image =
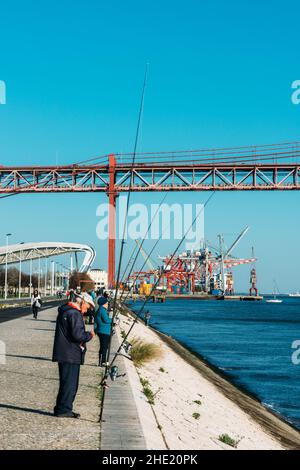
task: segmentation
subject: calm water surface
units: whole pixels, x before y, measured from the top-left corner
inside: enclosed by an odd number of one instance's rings
[[[264,301],[260,302],[238,302],[180,300],[168,301],[164,304],[147,303],[147,308],[151,313],[151,324],[159,330],[173,337],[201,355],[212,364],[224,371],[235,384],[242,386],[254,394],[267,406],[278,412],[294,425],[300,429],[300,366],[292,363],[291,357],[294,350],[291,346],[293,341],[300,340],[300,298],[283,298],[283,302],[279,304],[271,304]],[[139,308],[136,303],[134,309]]]

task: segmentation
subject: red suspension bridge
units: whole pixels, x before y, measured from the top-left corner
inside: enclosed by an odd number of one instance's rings
[[[204,149],[189,151],[181,151],[129,154],[118,154],[95,158],[75,164],[63,166],[14,167],[0,166],[0,193],[7,196],[20,193],[77,192],[102,192],[107,194],[109,198],[109,236],[108,267],[109,285],[113,287],[115,278],[115,231],[116,223],[115,216],[116,198],[120,192],[175,191],[205,191],[300,190],[300,142],[220,149]]]

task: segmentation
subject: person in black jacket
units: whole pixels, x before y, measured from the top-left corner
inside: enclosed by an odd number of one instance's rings
[[[58,362],[60,384],[55,407],[54,408],[54,415],[58,417],[79,418],[80,414],[73,412],[73,403],[77,393],[79,381],[80,366],[84,361],[84,356],[86,349],[85,344],[93,338],[94,332],[86,332],[83,316],[89,309],[95,307],[93,300],[87,293],[76,293],[74,301],[63,305],[58,308],[58,314],[57,318],[53,351],[53,362]]]

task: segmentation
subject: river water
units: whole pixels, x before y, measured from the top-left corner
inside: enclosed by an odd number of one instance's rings
[[[294,298],[284,297],[282,304],[272,304],[264,301],[258,302],[223,301],[170,300],[163,304],[154,304],[149,302],[146,307],[151,313],[151,325],[162,332],[169,335],[200,355],[227,375],[233,383],[246,389],[257,397],[264,404],[280,414],[292,424],[300,429],[300,365],[294,364],[292,360],[292,353],[298,358],[297,350],[292,348],[292,343],[298,339],[300,351],[300,298]],[[138,310],[138,304],[134,304],[134,309]]]

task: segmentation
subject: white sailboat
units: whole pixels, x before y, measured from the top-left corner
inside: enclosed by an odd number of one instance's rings
[[[266,302],[271,303],[282,303],[282,300],[281,299],[277,299],[276,294],[276,288],[278,293],[278,288],[276,284],[276,282],[274,279],[273,299],[267,299]]]
[[[298,291],[299,292],[291,293],[290,292],[289,297],[300,297],[300,292]]]

